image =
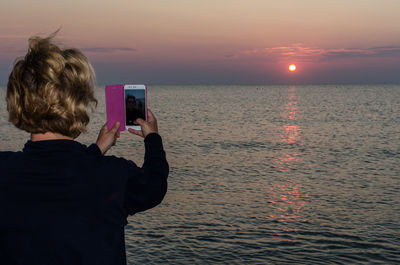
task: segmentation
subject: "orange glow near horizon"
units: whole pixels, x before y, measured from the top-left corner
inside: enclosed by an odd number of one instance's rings
[[[296,65],[292,64],[290,65],[288,66],[290,67],[288,67],[291,72],[294,72],[296,69],[297,68]]]

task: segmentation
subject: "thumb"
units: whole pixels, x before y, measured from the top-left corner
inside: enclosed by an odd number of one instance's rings
[[[117,133],[118,130],[120,126],[120,122],[116,122],[112,128],[111,128],[110,132],[114,133],[113,134]]]
[[[135,123],[137,123],[139,125],[143,125],[145,121],[141,118],[137,118],[135,121]]]

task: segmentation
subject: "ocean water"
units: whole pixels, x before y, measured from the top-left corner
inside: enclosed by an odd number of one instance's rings
[[[130,217],[126,232],[127,256],[129,264],[400,264],[400,85],[308,86],[149,86],[148,97],[149,105],[157,118],[170,165],[169,190],[162,204],[152,210]],[[4,100],[0,105],[0,150],[20,150],[29,136],[8,124]],[[142,164],[144,151],[142,139],[125,132],[108,154],[122,156]],[[99,103],[86,133],[78,138],[81,143],[90,144],[96,140],[98,130],[105,121],[104,87],[98,87],[96,92]],[[0,97],[5,98],[5,89],[1,88]]]

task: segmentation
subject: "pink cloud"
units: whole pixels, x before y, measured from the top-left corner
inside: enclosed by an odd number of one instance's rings
[[[245,50],[235,57],[248,58],[268,59],[273,61],[280,60],[293,60],[305,62],[310,61],[316,62],[321,61],[327,61],[339,59],[358,58],[385,57],[400,56],[400,45],[379,47],[359,48],[326,48],[306,46],[299,44],[295,44],[287,46],[282,46],[268,47],[260,49],[251,49]]]

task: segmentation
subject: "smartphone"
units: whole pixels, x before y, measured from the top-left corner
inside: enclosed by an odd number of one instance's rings
[[[107,124],[108,130],[112,130],[111,129],[117,121],[121,124],[118,131],[125,131],[125,122],[124,99],[124,85],[120,84],[115,85],[107,85],[105,88],[106,110],[107,118]]]
[[[147,120],[147,89],[146,85],[141,84],[137,85],[124,85],[124,99],[125,121],[125,129],[131,128],[136,130],[140,130],[141,126],[135,123],[136,118],[142,118],[143,120]]]

